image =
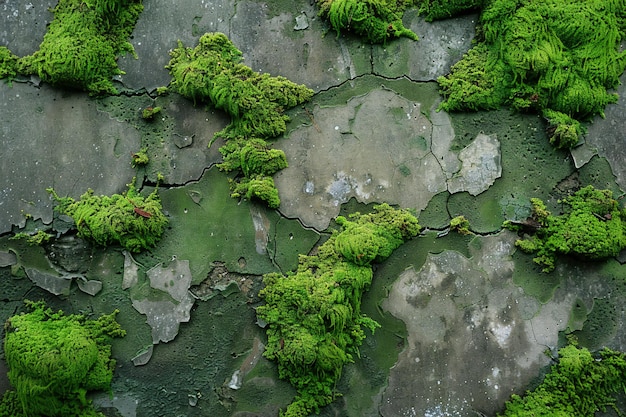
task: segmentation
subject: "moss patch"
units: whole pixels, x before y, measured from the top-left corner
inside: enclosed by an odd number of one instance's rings
[[[370,286],[372,277],[371,262],[385,259],[399,246],[419,232],[417,220],[408,212],[396,210],[385,204],[375,208],[375,212],[363,215],[355,214],[351,221],[340,215],[336,222],[343,228],[318,248],[317,254],[312,256],[301,256],[297,272],[286,276],[279,274],[267,274],[264,278],[266,287],[259,293],[266,303],[257,308],[257,315],[268,323],[268,342],[265,357],[278,362],[279,376],[290,381],[299,393],[285,412],[285,416],[303,416],[317,411],[320,407],[331,403],[335,395],[333,391],[345,364],[352,362],[365,336],[363,328],[373,330],[380,325],[361,313],[361,294]]]
[[[61,311],[55,313],[45,307],[43,302],[28,304],[33,309],[30,313],[13,316],[7,321],[4,347],[6,360],[10,369],[8,375],[17,395],[5,394],[3,401],[4,406],[17,400],[24,415],[74,416],[97,416],[96,412],[88,407],[90,403],[85,397],[88,391],[109,389],[115,367],[115,361],[111,359],[110,337],[123,337],[125,333],[115,320],[115,312],[109,315],[103,315],[97,320],[87,322],[83,316],[75,315],[64,315]],[[4,415],[0,406],[0,415]]]
[[[226,171],[241,171],[244,177],[233,180],[232,196],[264,201],[270,208],[278,208],[280,200],[271,176],[288,165],[282,150],[272,150],[266,140],[282,135],[286,130],[286,124],[289,119],[283,111],[309,100],[314,92],[303,85],[298,85],[282,77],[272,77],[267,74],[260,74],[240,63],[242,54],[223,33],[207,33],[200,38],[198,46],[189,49],[181,44],[170,52],[171,59],[167,67],[172,77],[171,87],[184,96],[198,102],[211,102],[216,108],[226,111],[231,117],[231,123],[214,136],[228,140],[220,149],[225,161],[219,167]]]
[[[603,115],[605,106],[618,100],[612,91],[619,83],[619,78],[626,67],[626,52],[620,52],[620,41],[623,35],[626,5],[623,0],[597,0],[581,2],[570,0],[494,0],[489,2],[471,1],[452,1],[424,2],[424,10],[439,10],[432,18],[444,17],[467,9],[471,10],[481,6],[478,42],[452,69],[450,75],[438,79],[445,101],[441,107],[447,111],[493,109],[506,105],[521,111],[537,111],[548,119],[550,140],[557,147],[571,147],[577,144],[583,130],[579,122],[596,115]]]
[[[383,43],[390,39],[400,37],[406,37],[417,41],[417,35],[409,29],[405,28],[402,21],[402,16],[405,10],[415,4],[413,0],[390,1],[386,0],[317,0],[316,2],[320,10],[319,14],[324,18],[329,20],[332,28],[339,34],[343,31],[350,31],[372,43]]]
[[[34,74],[39,76],[43,81],[69,88],[78,88],[96,95],[103,94],[118,94],[112,82],[112,77],[123,73],[117,66],[116,57],[124,53],[134,53],[133,47],[127,41],[143,8],[141,0],[61,0],[53,10],[54,17],[42,42],[39,50],[32,55],[20,59],[18,63],[19,74],[27,75]]]

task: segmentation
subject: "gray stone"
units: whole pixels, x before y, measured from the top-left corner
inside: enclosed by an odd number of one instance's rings
[[[158,291],[145,299],[132,299],[132,305],[137,311],[147,316],[147,322],[152,329],[153,343],[168,342],[174,339],[178,333],[180,323],[189,321],[191,308],[194,303],[194,299],[190,293],[189,289],[192,279],[188,260],[174,260],[166,267],[158,265],[146,272],[150,282],[150,286]]]
[[[152,356],[154,348],[154,344],[152,344],[147,347],[141,351],[134,357],[132,359],[133,364],[136,366],[142,366],[148,363]]]
[[[439,415],[471,415],[474,409],[490,415],[500,410],[501,406],[518,387],[525,387],[549,361],[543,352],[547,346],[556,346],[558,336],[557,329],[564,329],[566,323],[561,322],[563,306],[547,308],[535,304],[530,320],[520,306],[528,299],[512,282],[513,264],[511,257],[516,237],[513,233],[503,232],[496,236],[478,237],[480,241],[469,259],[454,251],[445,251],[436,255],[430,254],[420,270],[409,269],[403,272],[393,286],[383,307],[405,322],[408,331],[407,346],[391,371],[388,386],[384,393],[380,411],[382,416],[414,415],[418,416]],[[539,324],[550,331],[537,334]]]
[[[138,278],[138,271],[139,265],[135,261],[132,256],[127,250],[123,252],[125,258],[124,263],[124,269],[123,276],[122,289],[128,289],[133,287],[137,284]]]
[[[66,276],[61,276],[33,268],[25,268],[26,274],[31,281],[38,286],[55,295],[62,295],[66,296],[69,295],[72,281],[72,277]]]
[[[459,192],[466,191],[470,194],[475,196],[485,191],[500,177],[502,172],[500,148],[500,143],[494,135],[488,136],[480,133],[472,142],[459,153],[459,158],[462,162],[461,168],[457,174],[448,180],[448,190],[451,194]]]
[[[15,252],[8,250],[10,251],[0,251],[0,267],[5,267],[15,265],[17,262],[17,257]]]
[[[172,298],[178,302],[182,302],[189,297],[188,290],[191,284],[192,278],[188,260],[179,260],[175,259],[166,267],[158,265],[147,271],[147,275],[150,281],[151,287],[168,293]]]
[[[12,225],[23,227],[26,220],[25,213],[48,224],[52,221],[53,202],[46,191],[47,187],[53,187],[59,195],[77,198],[91,187],[96,194],[111,194],[123,191],[134,173],[129,161],[130,152],[139,148],[139,133],[126,123],[112,121],[106,113],[99,112],[94,101],[85,94],[56,90],[44,85],[39,89],[23,84],[13,83],[12,87],[0,81],[0,147],[6,151],[4,162],[0,166],[0,234],[10,231]]]
[[[297,217],[306,225],[322,231],[338,213],[341,205],[353,197],[364,203],[385,201],[390,203],[422,210],[433,195],[446,190],[446,175],[437,159],[431,151],[432,125],[424,115],[420,103],[410,101],[391,90],[379,88],[364,95],[350,99],[345,106],[312,109],[315,124],[298,128],[290,134],[288,141],[280,141],[276,145],[285,151],[290,166],[274,176],[282,200],[280,211],[288,217]]]
[[[84,278],[78,278],[76,281],[78,286],[81,291],[89,295],[94,296],[99,293],[102,289],[102,285],[103,285],[101,281],[93,280],[88,280]]]

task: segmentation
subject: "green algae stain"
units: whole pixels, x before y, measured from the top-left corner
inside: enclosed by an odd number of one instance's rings
[[[213,168],[205,172],[199,181],[190,183],[184,186],[160,191],[164,210],[168,214],[171,227],[165,231],[161,244],[150,253],[137,257],[137,261],[145,265],[153,265],[159,262],[168,260],[175,256],[179,259],[189,260],[194,284],[198,284],[205,279],[211,268],[211,262],[218,261],[225,262],[227,270],[241,273],[260,274],[277,269],[265,253],[259,254],[255,244],[255,229],[250,213],[249,203],[240,203],[228,196],[229,190],[225,175]],[[199,193],[204,197],[196,203],[189,193]]]

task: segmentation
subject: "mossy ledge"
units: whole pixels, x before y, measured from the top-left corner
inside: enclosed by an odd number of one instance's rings
[[[617,101],[617,95],[611,91],[619,85],[619,78],[626,68],[626,52],[619,49],[626,30],[626,0],[457,0],[424,0],[421,9],[429,20],[450,16],[468,10],[482,9],[477,30],[476,44],[452,69],[450,74],[437,79],[445,100],[440,107],[447,111],[490,110],[505,105],[520,111],[537,112],[547,118],[549,139],[557,148],[569,148],[578,144],[584,132],[582,123],[597,115],[604,116],[604,107]]]
[[[223,33],[205,33],[195,48],[185,47],[179,40],[178,47],[171,51],[171,59],[166,67],[172,77],[171,88],[180,94],[196,102],[211,103],[214,107],[223,110],[231,116],[231,123],[214,136],[226,139],[226,144],[219,149],[225,159],[218,167],[226,172],[237,170],[243,174],[234,180],[231,188],[233,198],[244,197],[263,201],[271,208],[276,208],[281,204],[271,176],[288,165],[282,150],[271,149],[267,140],[282,135],[286,130],[286,123],[290,120],[283,111],[308,101],[314,92],[305,86],[296,84],[283,77],[257,73],[241,63],[242,53]]]
[[[17,75],[37,75],[44,81],[54,85],[87,91],[92,95],[119,94],[112,82],[113,77],[124,73],[118,67],[116,60],[119,55],[125,53],[134,53],[133,47],[127,40],[130,36],[143,7],[141,0],[60,0],[53,10],[54,18],[50,24],[38,51],[31,55],[16,60],[7,51],[0,48],[0,77],[13,78]]]
[[[548,211],[543,201],[536,198],[531,199],[532,207],[532,216],[524,222],[505,222],[504,227],[527,234],[524,238],[516,241],[516,246],[525,252],[537,254],[533,261],[541,266],[544,272],[551,272],[554,268],[558,254],[575,256],[590,260],[597,260],[616,256],[626,245],[626,211],[619,207],[618,201],[614,199],[611,190],[597,190],[592,186],[587,186],[561,201],[565,211],[563,215],[554,216]]]
[[[55,313],[40,302],[25,301],[32,311],[28,313],[12,316],[5,324],[4,350],[7,364],[9,368],[8,377],[15,390],[6,391],[0,402],[0,417],[22,417],[31,416],[66,417],[70,416],[85,417],[104,417],[101,413],[95,411],[86,396],[89,391],[109,390],[116,362],[111,357],[110,338],[123,337],[126,333],[115,320],[117,310],[96,320],[87,320],[81,315],[66,315],[61,311]]]
[[[70,197],[59,197],[53,189],[48,189],[58,204],[55,209],[58,213],[67,215],[73,218],[80,236],[93,241],[103,246],[107,246],[113,243],[117,243],[131,252],[137,252],[154,247],[162,235],[169,220],[163,215],[161,202],[156,187],[153,192],[146,197],[141,196],[133,184],[128,184],[128,190],[123,194],[114,194],[110,196],[97,196],[93,194],[93,190],[89,190],[82,195],[78,201]]]
[[[326,242],[319,247],[316,255],[309,256],[301,255],[296,272],[286,275],[272,273],[264,276],[265,288],[259,293],[266,303],[256,309],[259,318],[267,323],[268,344],[264,355],[269,359],[277,361],[280,378],[287,379],[297,389],[298,395],[282,415],[286,417],[304,417],[331,403],[338,394],[334,390],[345,364],[352,362],[354,355],[359,355],[359,347],[365,337],[364,328],[373,330],[380,325],[361,313],[361,296],[370,286],[373,275],[371,264],[386,259],[400,245],[418,234],[420,229],[417,219],[407,211],[395,209],[386,204],[376,206],[374,212],[362,215],[357,212],[350,220],[340,215],[336,220],[343,230],[334,233]]]
[[[352,32],[374,44],[384,43],[391,38],[406,37],[413,40],[418,40],[417,34],[403,26],[402,17],[405,10],[415,4],[415,0],[401,0],[397,1],[381,0],[316,0],[319,10],[319,15],[328,20],[338,36],[343,32],[347,31]]]

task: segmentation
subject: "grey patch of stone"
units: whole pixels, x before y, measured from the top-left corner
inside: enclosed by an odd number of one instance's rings
[[[403,19],[405,25],[418,35],[420,41],[416,42],[406,38],[397,39],[384,45],[374,46],[372,54],[373,72],[386,77],[397,77],[406,76],[415,81],[431,81],[450,72],[451,66],[460,60],[463,55],[470,49],[475,33],[475,26],[479,16],[474,14],[432,22],[425,22],[416,9],[406,11]]]
[[[462,163],[461,168],[457,174],[448,180],[448,190],[451,194],[463,191],[467,191],[471,195],[475,196],[485,191],[501,176],[502,170],[501,162],[500,143],[495,135],[491,135],[479,134],[472,142],[459,153],[459,158]]]
[[[295,19],[295,23],[294,30],[298,31],[307,29],[309,27],[308,18],[305,12],[304,11],[300,13],[302,14],[296,16]]]
[[[43,271],[33,268],[25,268],[26,275],[34,284],[47,291],[55,295],[63,295],[65,296],[69,295],[72,281],[72,277],[65,275],[59,275]]]
[[[94,296],[99,293],[102,289],[102,285],[103,285],[101,281],[93,280],[88,280],[82,277],[76,279],[77,284],[80,290],[85,293],[89,295]]]
[[[46,224],[51,223],[53,202],[45,189],[52,186],[60,196],[80,197],[89,187],[97,194],[111,194],[123,191],[134,173],[129,161],[130,152],[139,148],[140,138],[138,132],[128,124],[116,122],[97,110],[95,102],[85,94],[56,90],[44,85],[39,89],[23,84],[13,83],[12,87],[0,82],[0,133],[2,148],[8,151],[0,168],[0,234],[10,232],[12,225],[24,227],[26,219],[23,213],[31,214],[34,220],[40,219]]]
[[[380,410],[382,416],[415,415],[469,415],[476,410],[490,415],[498,411],[511,394],[526,386],[549,361],[543,352],[547,346],[557,346],[558,331],[565,328],[567,320],[563,321],[563,311],[572,311],[567,302],[552,306],[541,306],[512,283],[514,243],[516,236],[508,231],[495,236],[477,238],[481,244],[475,246],[469,259],[454,251],[445,251],[437,255],[430,254],[420,270],[406,269],[395,283],[383,307],[405,322],[408,331],[407,346],[392,369]],[[539,333],[539,327],[550,329]]]
[[[573,149],[571,153],[574,158],[577,168],[583,165],[591,159],[594,154],[606,158],[611,167],[616,179],[616,183],[622,190],[626,190],[626,166],[624,162],[626,159],[626,148],[624,145],[626,138],[626,99],[626,74],[623,74],[620,78],[621,83],[616,90],[620,97],[617,103],[608,105],[605,110],[605,118],[596,117],[588,127],[584,145]]]
[[[84,273],[89,268],[91,257],[91,246],[84,240],[74,235],[63,235],[53,240],[50,244],[45,246],[48,259],[54,264],[68,272],[75,272]]]
[[[480,135],[459,155],[449,149],[455,134],[447,114],[430,109],[423,109],[420,103],[411,101],[386,88],[377,88],[362,96],[353,97],[343,106],[312,109],[315,122],[308,126],[302,126],[290,133],[288,141],[277,142],[275,146],[283,148],[289,162],[289,167],[276,174],[275,181],[282,201],[280,211],[287,217],[297,217],[307,226],[323,231],[339,212],[340,205],[352,198],[364,203],[384,201],[420,211],[424,209],[434,194],[448,190],[452,192],[468,191],[475,195],[487,189],[501,174],[499,141],[494,136]],[[425,117],[424,112],[431,115],[432,121]]]
[[[137,417],[137,410],[139,401],[128,394],[124,393],[116,393],[112,395],[109,393],[97,393],[93,395],[93,403],[98,409],[111,408],[115,408],[117,411],[119,416],[124,417]]]
[[[128,251],[123,251],[124,259],[123,279],[122,284],[122,289],[128,289],[133,287],[137,284],[138,280],[138,272],[139,266]]]
[[[192,279],[188,260],[174,260],[166,267],[157,265],[147,272],[151,287],[159,291],[157,297],[150,299],[132,299],[132,305],[137,311],[147,316],[147,322],[152,330],[153,345],[162,342],[168,342],[174,339],[178,333],[180,323],[189,321],[191,308],[195,302],[189,290]],[[165,298],[160,294],[166,294]]]
[[[0,251],[0,267],[5,267],[15,265],[17,262],[17,255],[12,251]]]
[[[26,1],[18,0],[4,0],[0,5],[0,18],[3,22],[0,26],[0,45],[8,47],[14,55],[22,56],[29,55],[37,51],[47,29],[47,24],[52,20],[53,16],[50,10],[57,4],[57,0]]]
[[[271,224],[267,216],[265,211],[258,206],[254,205],[250,205],[250,212],[254,227],[255,231],[255,238],[256,252],[262,255],[267,253],[267,246],[269,239],[269,235]]]
[[[154,344],[152,344],[142,350],[134,357],[130,360],[132,361],[134,366],[142,366],[148,363],[153,353],[154,348]]]

